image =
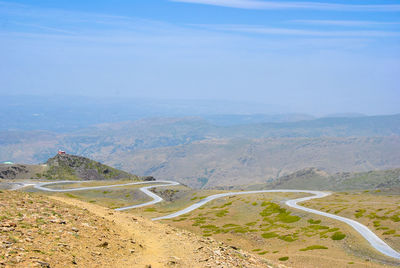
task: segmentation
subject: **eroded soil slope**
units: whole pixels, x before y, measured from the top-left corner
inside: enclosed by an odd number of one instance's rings
[[[57,197],[49,198],[35,194],[31,194],[9,191],[0,191],[0,266],[33,267],[159,267],[274,267],[264,261],[239,249],[232,248],[208,238],[201,238],[189,232],[176,229],[170,226],[152,222],[146,219],[124,213],[117,212],[92,204],[72,199]]]

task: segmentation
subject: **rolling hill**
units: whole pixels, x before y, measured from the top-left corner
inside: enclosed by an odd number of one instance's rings
[[[246,188],[251,189],[297,189],[322,190],[344,191],[355,190],[395,189],[394,188],[400,189],[400,169],[380,170],[373,171],[352,173],[348,172],[339,172],[331,175],[315,168],[306,168],[288,175],[281,177],[270,183],[258,185],[253,185]]]
[[[0,179],[10,180],[33,179],[60,180],[104,180],[111,179],[115,180],[122,179],[134,180],[145,179],[153,179],[150,177],[141,177],[119,170],[84,157],[66,154],[57,154],[57,155],[47,160],[46,164],[38,165],[10,164],[0,164]]]

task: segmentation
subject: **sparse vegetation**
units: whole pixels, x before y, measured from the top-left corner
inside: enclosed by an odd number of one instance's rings
[[[335,232],[331,237],[332,240],[341,240],[345,238],[347,236],[343,233],[339,232]]]
[[[321,220],[316,220],[310,219],[309,218],[308,223],[313,224],[317,224],[321,223]]]
[[[266,239],[277,237],[279,237],[277,236],[279,235],[274,232],[269,232],[267,233],[263,233],[261,236]]]
[[[307,251],[311,250],[324,249],[328,249],[327,247],[319,245],[311,245],[313,246],[309,246],[305,248],[300,249],[300,251]]]
[[[382,233],[384,235],[391,235],[396,233],[396,230],[389,230]]]

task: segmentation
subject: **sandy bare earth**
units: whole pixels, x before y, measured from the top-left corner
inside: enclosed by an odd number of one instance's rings
[[[97,205],[63,197],[47,197],[36,194],[29,194],[12,191],[0,191],[0,267],[283,267],[238,249],[233,248],[209,238],[205,238],[186,231],[130,214],[111,210]]]

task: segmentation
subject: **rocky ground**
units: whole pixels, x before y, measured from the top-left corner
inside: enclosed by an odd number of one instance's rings
[[[57,197],[50,198],[35,194],[30,194],[13,191],[0,191],[0,267],[174,267],[275,267],[279,266],[267,262],[237,248],[228,246],[209,238],[200,237],[192,233],[126,213],[117,212],[92,204],[72,199]]]

